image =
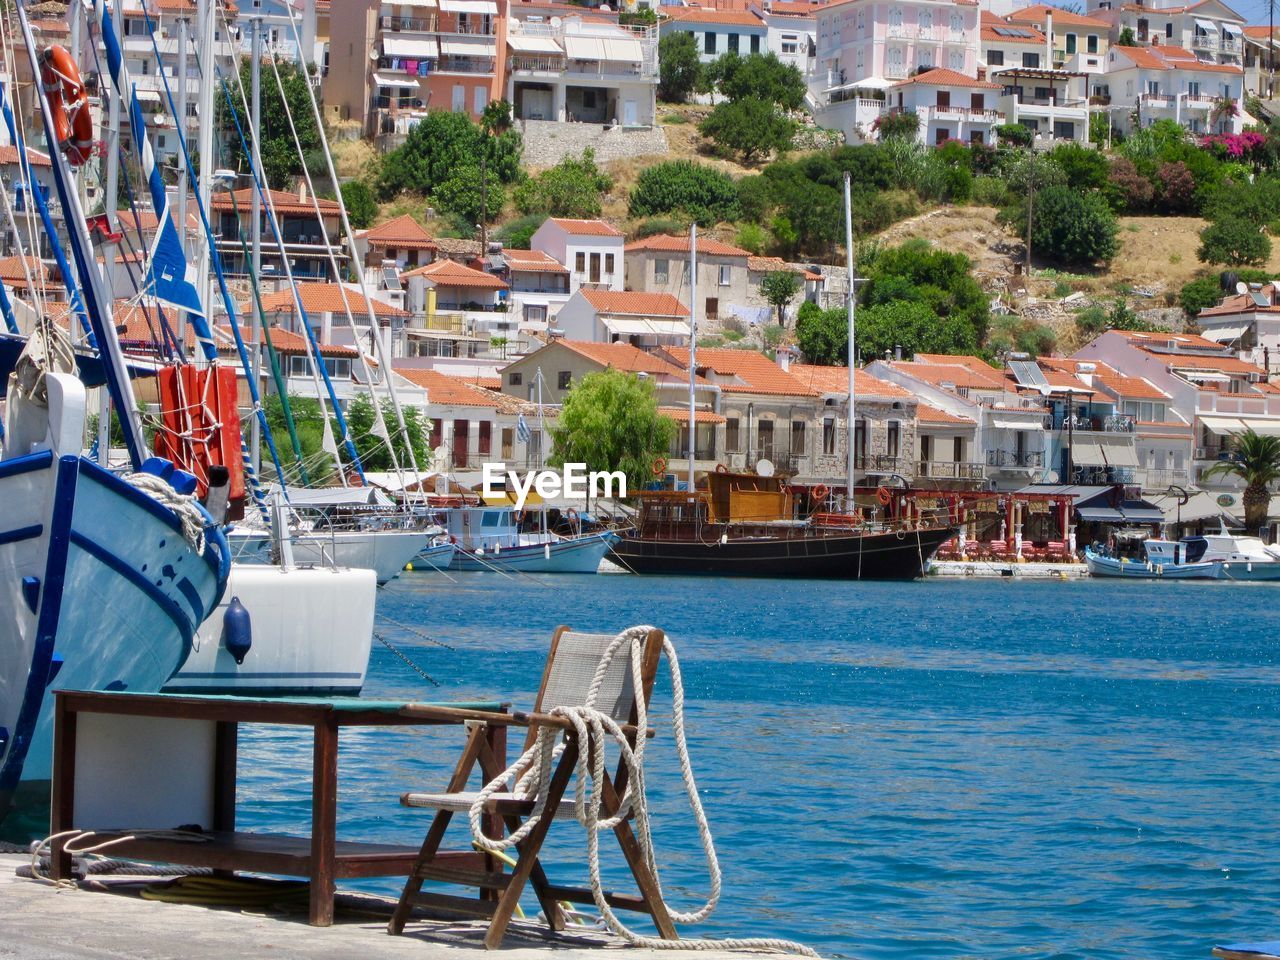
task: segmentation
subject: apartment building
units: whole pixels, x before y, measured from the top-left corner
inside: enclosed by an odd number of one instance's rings
[[[1064,140],[1087,143],[1089,112],[1086,90],[1088,73],[1063,67],[1048,35],[1032,23],[1001,18],[984,11],[982,15],[981,52],[987,79],[1002,86],[998,107],[1006,123],[1017,123],[1027,127],[1041,140]]]
[[[1088,16],[1109,23],[1112,49],[1122,33],[1129,30],[1138,46],[1178,47],[1192,51],[1198,56],[1210,62],[1241,66],[1245,18],[1220,0],[1204,0],[1188,5],[1176,0],[1156,0],[1137,4],[1120,2],[1116,0],[1089,0]]]
[[[781,62],[794,66],[806,77],[810,75],[815,64],[816,44],[816,11],[818,4],[793,0],[765,0],[757,12],[767,28],[767,51],[776,55]]]
[[[585,220],[561,218],[548,218],[531,237],[531,249],[545,254],[569,270],[569,292],[573,293],[582,288],[622,291],[625,284],[624,261],[625,243],[623,234],[615,227],[601,220]]]
[[[1242,64],[1245,75],[1245,89],[1247,93],[1266,99],[1274,97],[1276,88],[1274,73],[1276,63],[1280,58],[1280,30],[1267,26],[1245,26],[1244,31]]]
[[[329,70],[324,82],[325,106],[337,119],[358,121],[363,132],[389,148],[401,143],[412,125],[431,109],[447,109],[479,118],[489,101],[503,98],[505,57],[499,54],[505,43],[505,0],[346,0],[333,6],[330,16]]]
[[[671,294],[582,288],[575,292],[560,309],[556,318],[556,329],[569,339],[599,343],[623,342],[645,349],[668,345],[686,345],[691,337],[688,309]]]
[[[699,239],[697,249],[698,271],[698,319],[707,321],[713,328],[722,318],[735,317],[741,320],[752,319],[749,311],[745,311],[753,297],[748,274],[750,252],[708,237]],[[655,235],[625,245],[626,286],[630,289],[671,295],[686,307],[690,308],[690,242],[688,236]]]
[[[1161,44],[1144,47],[1112,47],[1108,54],[1108,69],[1105,77],[1111,118],[1115,127],[1125,133],[1163,119],[1172,119],[1194,133],[1239,133],[1243,128],[1242,104],[1244,76],[1241,65],[1214,61],[1183,48]]]
[[[649,25],[624,26],[592,16],[570,15],[534,19],[524,11],[509,22],[506,38],[507,78],[505,93],[517,119],[620,125],[624,127],[650,126],[654,123],[658,72],[658,29]]]
[[[1110,25],[1107,21],[1045,4],[1036,4],[1012,10],[1004,19],[1015,25],[1020,24],[1033,26],[1051,41],[1053,50],[1052,63],[1046,66],[1077,70],[1093,76],[1105,72],[1105,58],[1110,45]]]
[[[267,193],[293,277],[297,280],[333,280],[332,257],[342,272],[349,258],[341,237],[339,205],[336,201],[312,197],[303,188],[297,192],[271,190]],[[252,199],[254,191],[251,187],[232,192],[220,191],[211,194],[210,217],[216,231],[218,251],[225,271],[231,276],[248,276],[249,266],[244,257],[244,246],[249,237],[252,223]],[[262,269],[260,277],[269,289],[286,281],[286,273],[269,215],[268,204],[263,203],[260,212],[262,247]]]
[[[767,52],[769,29],[766,23],[754,12],[724,9],[713,9],[700,6],[663,6],[661,10],[664,18],[659,28],[663,35],[678,32],[690,33],[695,37],[701,61],[708,63],[727,53],[734,53],[742,56]]]
[[[1280,281],[1264,284],[1256,283],[1248,284],[1243,292],[1226,296],[1215,306],[1202,309],[1195,320],[1205,338],[1231,348],[1239,358],[1261,367],[1269,373],[1280,364]]]

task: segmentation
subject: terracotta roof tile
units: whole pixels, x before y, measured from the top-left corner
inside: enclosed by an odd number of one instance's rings
[[[702,348],[697,351],[697,366],[722,376],[734,378],[733,382],[716,381],[723,391],[816,397],[818,393],[787,372],[767,357],[755,351],[718,348]],[[687,348],[667,347],[662,350],[682,369],[687,368],[690,353]]]
[[[46,264],[34,257],[26,257],[27,271],[23,270],[23,258],[12,256],[0,259],[0,280],[11,286],[26,287],[26,272],[30,273],[32,280],[38,284],[42,276],[47,283],[60,285],[59,281],[54,279],[57,275],[55,266]]]
[[[975,425],[975,421],[970,418],[952,414],[923,402],[917,402],[917,420],[924,423],[965,425],[970,426]]]
[[[848,367],[792,363],[789,372],[801,384],[819,393],[829,393],[846,394],[848,386]],[[878,378],[863,370],[855,370],[855,390],[859,397],[879,397],[897,399],[913,398],[911,393],[897,384]]]
[[[1003,89],[1001,85],[977,79],[947,68],[936,67],[891,85],[895,88],[915,84],[935,86],[950,86],[977,89]]]
[[[339,204],[335,201],[321,198],[315,199],[309,196],[301,199],[297,193],[274,190],[268,190],[267,194],[277,214],[315,214],[317,203],[320,211],[324,216],[338,216],[340,211]],[[210,201],[210,209],[220,211],[232,211],[237,206],[243,216],[248,216],[254,191],[252,187],[234,191],[234,205],[230,194],[223,192],[214,192]]]
[[[959,363],[943,364],[936,364],[917,361],[893,361],[894,368],[916,378],[935,385],[946,383],[954,384],[957,388],[961,387],[991,390],[1004,390],[1006,385],[1000,372],[993,369],[986,373]]]
[[[626,244],[625,252],[642,251],[667,252],[689,254],[689,237],[659,234]],[[712,238],[699,238],[697,249],[699,254],[721,256],[750,257],[749,251],[723,243]]]
[[[1055,27],[1066,26],[1095,27],[1102,30],[1110,30],[1110,24],[1106,21],[1072,12],[1056,7],[1043,4],[1037,4],[1013,10],[1006,19],[1012,22],[1044,24],[1047,12],[1052,14]]]
[[[709,9],[698,7],[675,7],[667,6],[659,8],[661,13],[673,20],[678,22],[701,23],[731,26],[764,27],[762,20],[755,14],[743,11]]]
[[[366,302],[359,292],[340,284],[328,283],[298,283],[296,287],[304,309],[308,313],[332,313],[345,314],[348,307],[358,322],[361,316],[367,318],[370,303],[377,317],[408,317],[409,313],[376,298]],[[295,308],[293,292],[287,288],[262,298],[263,310],[268,313],[292,313]]]
[[[1239,74],[1243,71],[1239,65],[1221,64],[1201,61],[1191,52],[1179,47],[1167,47],[1162,45],[1151,47],[1113,47],[1112,50],[1126,57],[1137,67],[1142,69],[1165,70],[1183,69],[1187,70]]]
[[[671,377],[677,380],[687,379],[687,371],[662,358],[627,343],[603,343],[558,339],[547,346],[561,345],[603,366],[634,373],[646,373],[657,376]]]
[[[0,164],[20,164],[20,156],[16,147],[9,145],[0,145]],[[51,160],[47,154],[28,147],[27,154],[31,165],[37,167],[52,167]]]
[[[391,247],[403,247],[409,249],[422,249],[433,250],[437,248],[436,243],[421,225],[408,213],[365,230],[360,236],[372,246]]]
[[[694,423],[699,424],[722,424],[726,422],[726,417],[708,410],[694,409]],[[658,413],[680,422],[688,424],[689,416],[689,411],[687,407],[659,406]]]
[[[588,236],[620,237],[624,235],[616,228],[602,220],[594,219],[583,219],[549,218],[549,220],[571,235]]]
[[[1006,19],[986,11],[982,11],[980,36],[982,40],[999,43],[1045,44],[1046,39],[1043,33],[1031,23],[1023,22],[1015,24]],[[1017,37],[1002,35],[996,32],[997,28],[1009,28],[1022,31],[1030,35],[1023,37]]]
[[[498,290],[508,289],[508,285],[498,277],[448,259],[443,259],[401,274],[401,278],[420,277],[438,287],[459,287]]]
[[[656,317],[668,317],[689,318],[689,312],[677,298],[670,294],[633,291],[613,291],[583,289],[579,291],[598,313],[612,315],[630,315]]]
[[[446,405],[479,406],[498,408],[503,405],[502,399],[492,391],[476,385],[463,379],[449,376],[436,370],[416,368],[404,366],[393,366],[394,372],[410,382],[427,390],[429,403]]]
[[[1153,332],[1110,330],[1105,333],[1117,335],[1134,342],[1135,346],[1155,352],[1173,347],[1187,347],[1201,349],[1210,349],[1220,352],[1224,351],[1224,345],[1195,334],[1179,333],[1160,331]]]
[[[568,273],[567,267],[543,251],[505,249],[503,254],[511,271],[518,272]]]
[[[813,17],[821,4],[802,2],[794,2],[794,0],[774,0],[768,13],[774,15],[801,17]]]

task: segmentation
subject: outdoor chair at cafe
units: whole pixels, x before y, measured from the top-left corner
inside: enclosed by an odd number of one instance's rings
[[[483,725],[472,721],[463,752],[444,791],[439,793],[405,793],[400,799],[404,806],[436,811],[387,930],[400,935],[417,906],[433,913],[491,918],[484,943],[490,949],[500,946],[526,884],[531,886],[551,930],[564,930],[566,917],[560,903],[594,903],[590,887],[557,885],[549,879],[539,856],[554,819],[574,819],[573,794],[566,798],[580,750],[591,746],[578,743],[571,723],[550,713],[557,707],[584,706],[598,668],[615,639],[613,635],[577,633],[562,625],[555,631],[533,712],[499,717],[493,722],[527,728],[524,751],[535,745],[540,729],[551,727],[563,731],[563,752],[554,760],[543,798],[504,791],[492,794],[484,803],[488,836],[514,835],[542,802],[542,815],[516,848],[518,856],[508,873],[499,858],[488,855],[486,869],[467,871],[444,859],[440,848],[452,818],[460,813],[465,822],[481,792],[467,789],[477,765],[486,784],[501,774],[505,765],[488,746]],[[610,661],[594,705],[621,725],[632,747],[637,736],[649,733],[637,730],[637,692],[648,706],[664,641],[664,633],[654,628],[642,640],[641,691],[634,691],[630,652],[624,648]],[[607,893],[609,906],[648,913],[662,938],[677,939],[673,922],[662,901],[657,881],[646,863],[628,815],[613,828],[639,894]],[[627,786],[627,771],[620,761],[615,773],[593,786],[601,791],[601,820],[616,813]],[[425,880],[479,888],[479,898],[453,896],[422,888]]]

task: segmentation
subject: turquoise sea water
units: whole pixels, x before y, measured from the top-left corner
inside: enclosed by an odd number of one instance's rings
[[[551,630],[561,622],[596,631],[647,622],[664,627],[676,642],[684,668],[691,753],[725,873],[725,895],[711,921],[685,934],[786,936],[807,942],[829,955],[872,958],[1205,958],[1214,943],[1280,936],[1280,655],[1277,651],[1277,590],[1266,585],[960,582],[834,584],[606,576],[508,580],[486,573],[444,578],[410,573],[380,592],[379,611],[451,646],[450,650],[394,626],[384,632],[441,683],[434,689],[376,643],[365,694],[419,699],[498,698],[528,707],[538,683]],[[428,815],[399,808],[400,791],[441,788],[461,742],[457,732],[378,730],[346,732],[342,749],[341,837],[419,843]],[[261,729],[247,733],[242,745],[242,825],[306,830],[309,753],[290,732]],[[664,728],[651,746],[651,795],[668,899],[696,905],[706,893],[705,872]],[[552,877],[581,881],[582,831],[570,820],[556,826]],[[670,705],[664,677],[656,697],[660,710]]]

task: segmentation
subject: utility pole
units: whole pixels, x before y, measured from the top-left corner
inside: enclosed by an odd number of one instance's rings
[[[261,11],[261,0],[251,0],[253,14],[250,19],[251,41],[251,111],[250,126],[254,140],[254,155],[258,155],[258,143],[261,133],[260,75],[262,22]],[[250,202],[252,258],[251,268],[254,281],[259,283],[261,275],[261,198],[258,190],[252,189]],[[262,349],[261,340],[264,332],[261,328],[260,312],[254,309],[251,313],[250,339],[251,343],[252,375],[257,386],[261,386]],[[260,475],[261,443],[259,418],[255,417],[251,419],[250,451],[252,467],[255,475]]]
[[[695,383],[696,377],[697,318],[697,225],[696,220],[690,225],[690,323],[691,331],[689,351],[689,412],[687,453],[688,457],[687,488],[691,497],[695,490],[695,447],[696,413]]]
[[[1029,293],[1032,271],[1032,228],[1034,197],[1036,184],[1035,180],[1036,174],[1036,159],[1034,141],[1028,156],[1028,184],[1026,246],[1024,286]]]

